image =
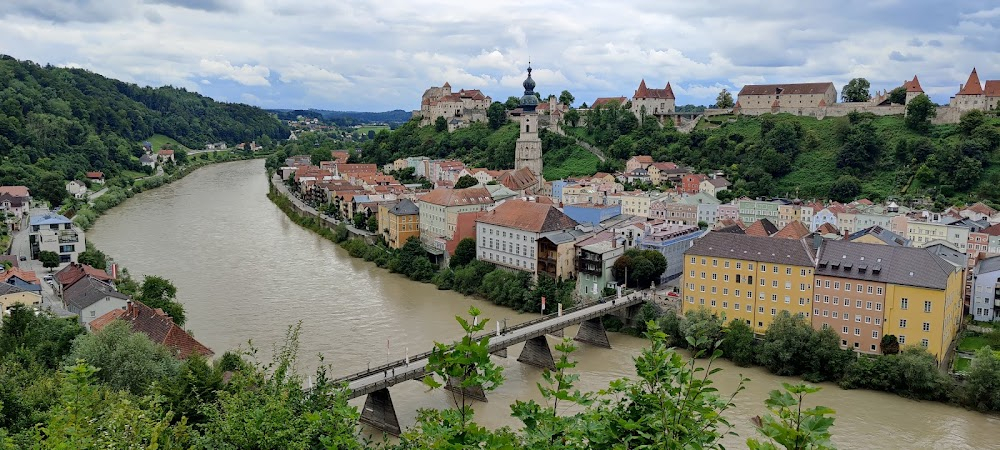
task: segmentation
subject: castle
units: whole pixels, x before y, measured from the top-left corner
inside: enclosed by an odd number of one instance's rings
[[[430,87],[422,95],[420,110],[414,111],[413,115],[421,118],[421,125],[426,126],[434,123],[438,117],[444,117],[448,123],[448,130],[452,131],[465,126],[472,122],[481,121],[487,121],[486,111],[492,103],[491,97],[485,95],[478,89],[467,90],[463,89],[454,94],[450,84],[446,81],[442,87]]]

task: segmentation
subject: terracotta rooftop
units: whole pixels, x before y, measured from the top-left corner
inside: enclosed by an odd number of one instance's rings
[[[507,172],[498,177],[497,182],[514,191],[519,191],[534,187],[538,180],[528,167],[523,167],[514,171]]]
[[[756,221],[744,230],[747,235],[765,237],[772,236],[778,232],[777,227],[772,222],[765,218],[763,218]]]
[[[1000,224],[996,224],[979,231],[982,233],[984,233],[991,236],[1000,236]]]
[[[477,223],[482,223],[506,227],[530,232],[541,233],[574,228],[579,224],[550,204],[537,203],[520,200],[509,200],[477,219]]]
[[[0,186],[0,194],[4,194],[9,195],[15,197],[29,197],[29,189],[25,186]]]
[[[656,162],[649,164],[654,167],[655,167],[659,170],[674,170],[679,168],[675,163],[671,162]]]
[[[794,220],[772,236],[776,238],[793,239],[799,240],[811,233],[799,220]]]
[[[93,171],[91,172],[86,172],[86,177],[90,179],[100,179],[104,178],[104,176],[103,172],[97,171]]]
[[[956,95],[980,95],[985,94],[975,68],[974,67],[967,81]]]
[[[159,151],[158,154],[165,156],[169,156],[174,154],[174,151],[169,149],[163,149]]]
[[[39,284],[39,280],[35,272],[21,269],[16,267],[11,267],[10,269],[0,273],[0,281],[7,282],[11,277],[16,277],[30,284]]]
[[[637,155],[630,158],[633,159],[637,162],[643,164],[653,164],[654,162],[652,156],[648,155]]]
[[[620,105],[624,105],[628,99],[625,97],[602,97],[596,99],[589,107],[594,108],[612,103],[612,102],[616,102]]]
[[[208,357],[214,355],[213,351],[195,339],[173,322],[171,318],[160,309],[155,309],[136,301],[131,301],[125,310],[120,309],[112,310],[91,322],[90,326],[93,331],[98,331],[115,320],[122,320],[128,323],[134,331],[147,335],[152,341],[170,348],[179,359],[185,359],[195,353]]]
[[[112,278],[104,271],[85,264],[72,262],[54,274],[55,281],[60,284],[62,290],[64,290],[86,276],[90,276],[102,281],[108,281]]]
[[[471,187],[464,189],[435,189],[429,193],[421,197],[420,201],[441,206],[485,205],[494,203],[488,189],[481,187]]]
[[[988,216],[992,216],[998,213],[996,210],[981,202],[977,202],[965,209],[971,211]]]
[[[903,86],[906,90],[906,92],[924,93],[922,88],[916,75],[911,81],[904,82]]]
[[[336,164],[344,164],[348,162],[350,155],[348,151],[331,151],[331,156]]]
[[[1000,80],[987,80],[985,83],[984,90],[985,96],[990,97],[1000,97]]]
[[[834,234],[839,235],[840,233],[836,226],[829,223],[824,223],[817,228],[816,232],[822,234]]]
[[[669,82],[664,89],[649,89],[646,85],[644,79],[643,79],[634,94],[633,98],[638,98],[642,99],[647,98],[675,99],[675,97]]]
[[[783,84],[761,85],[745,85],[738,94],[738,96],[751,95],[774,95],[778,94],[783,95],[806,94],[824,94],[829,88],[834,86],[832,82],[822,82],[818,83],[805,83]]]

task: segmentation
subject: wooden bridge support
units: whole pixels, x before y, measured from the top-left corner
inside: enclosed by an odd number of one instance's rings
[[[461,386],[462,380],[456,377],[457,378],[451,378],[450,377],[444,388],[452,392],[465,395],[465,397],[482,402],[488,402],[483,389],[481,386],[473,386],[463,387]]]
[[[611,348],[609,340],[601,318],[597,317],[592,319],[587,320],[582,323],[574,339],[578,341],[605,348]]]
[[[394,436],[400,436],[401,430],[388,389],[384,388],[368,394],[365,404],[360,417],[360,422],[371,426]]]
[[[545,369],[555,370],[555,362],[547,342],[545,335],[541,335],[525,341],[524,347],[517,361]]]

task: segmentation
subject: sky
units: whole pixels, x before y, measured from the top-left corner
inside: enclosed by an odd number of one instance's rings
[[[418,109],[422,92],[447,81],[456,89],[479,89],[497,101],[521,94],[529,58],[538,90],[543,96],[569,90],[578,104],[607,96],[631,96],[642,78],[650,88],[671,84],[679,104],[711,104],[723,87],[735,93],[745,84],[832,81],[838,90],[855,76],[870,80],[873,90],[891,89],[918,74],[923,89],[938,103],[946,103],[976,66],[981,80],[1000,78],[1000,2],[985,0],[921,0],[757,1],[618,1],[482,1],[446,2],[413,0],[3,0],[0,9],[0,53],[42,64],[81,68],[140,85],[184,87],[216,99],[273,108],[373,111]]]

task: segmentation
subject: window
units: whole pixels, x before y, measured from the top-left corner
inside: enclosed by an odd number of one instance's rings
[[[856,291],[859,292],[863,292],[863,287],[860,283],[856,285]]]
[[[701,272],[700,274],[700,278],[702,279],[706,279],[706,274],[705,272]]]
[[[739,311],[740,309],[740,304],[738,303],[734,303],[734,310]]]
[[[740,262],[736,262],[736,267],[734,268],[739,269],[743,268],[742,267],[742,263]]]
[[[875,305],[875,310],[877,311],[881,311],[882,309],[882,305],[880,302],[876,302]]]
[[[717,288],[716,286],[712,286],[711,288],[711,292],[714,294],[717,293]]]
[[[784,303],[786,304],[790,304],[790,296],[786,296],[788,295],[784,296]]]
[[[705,293],[706,289],[705,285],[700,285],[700,291]]]
[[[825,280],[824,282],[824,286],[822,287],[829,288],[831,287],[831,284],[829,280]]]
[[[924,301],[924,312],[928,312],[927,313],[931,312],[932,306],[932,305],[931,301]]]
[[[872,295],[874,290],[872,285],[869,285],[867,288],[867,293]]]
[[[868,301],[870,302],[866,302],[866,308],[867,310],[871,310],[872,308],[872,302]]]
[[[866,324],[870,324],[871,322],[871,317],[869,316],[865,316],[865,322]]]
[[[713,259],[712,261],[712,265],[713,267],[717,267],[718,265],[718,261],[717,259]]]
[[[832,313],[832,318],[836,319],[839,318],[839,314],[838,311],[834,310]]]
[[[692,256],[690,259],[690,263],[692,264],[696,263],[696,258]]]
[[[75,245],[61,245],[59,248],[59,252],[62,253],[71,253],[75,251]]]
[[[799,300],[799,305],[805,305],[805,298],[800,297]]]
[[[828,317],[828,310],[824,309],[823,311],[822,309],[822,316],[824,317]]]
[[[822,280],[818,279],[816,281],[816,287],[822,287]]]
[[[711,279],[713,280],[717,280],[717,274],[715,273],[710,274],[712,275]]]
[[[776,280],[772,280],[772,286],[773,288],[777,288],[778,286],[778,281]]]
[[[904,310],[908,309],[908,299],[906,298],[902,298],[900,304],[900,308]]]
[[[728,308],[728,302],[724,301],[722,303],[722,307],[724,308]]]
[[[747,268],[747,270],[752,271],[754,270],[753,265],[752,263],[748,263]]]
[[[741,274],[736,274],[735,277],[735,281],[736,283],[740,283],[741,281]]]
[[[730,262],[725,260],[724,265],[725,268],[729,268],[730,266]]]
[[[705,300],[704,298],[700,298],[700,304],[703,305],[705,304]]]
[[[800,276],[806,276],[806,269],[801,269],[800,272]]]
[[[727,288],[723,288],[723,295],[729,295],[729,289]]]
[[[824,295],[823,298],[823,302],[829,304],[830,297]]]
[[[879,336],[879,332],[877,330],[873,330],[872,333],[872,338],[878,338]]]
[[[749,298],[753,298],[753,294],[752,291],[748,291],[750,290],[746,291],[746,297]]]
[[[883,295],[884,291],[882,287],[878,287],[877,290],[877,294],[879,295]]]
[[[846,313],[846,311],[843,315],[843,320],[845,320],[845,321],[850,319],[850,313]]]
[[[776,315],[776,309],[772,308],[770,311],[772,316]]]
[[[900,319],[899,323],[899,327],[902,328],[906,328],[907,322],[907,320],[905,319]]]
[[[845,334],[849,333],[849,328],[845,326],[845,327],[842,328],[842,333]],[[846,344],[846,341],[845,342]]]
[[[766,265],[762,264],[761,263],[760,268],[761,272],[767,272]]]
[[[845,283],[845,291],[850,291],[851,289],[851,283]]]
[[[729,280],[729,275],[727,274],[726,273],[723,277],[723,281],[728,282]]]
[[[734,290],[734,295],[737,297],[741,296],[740,295],[740,291],[741,290],[738,289]]]
[[[856,304],[855,302],[856,308],[862,308],[862,300],[856,300]]]
[[[820,310],[818,308],[814,308],[814,315],[818,315],[820,314]]]
[[[930,323],[926,322],[924,322],[922,326],[923,331],[928,332],[926,331],[930,331]]]
[[[786,275],[791,275],[792,271],[792,270],[790,267],[785,269],[787,270],[785,271]]]
[[[840,288],[840,282],[834,282],[833,288],[839,290]]]
[[[898,340],[899,344],[905,344],[906,340],[906,339],[905,335],[900,335],[899,337],[898,335]]]
[[[758,313],[764,313],[764,308],[765,307],[762,306],[758,307]]]
[[[746,306],[746,311],[748,312],[752,312],[752,305],[748,304]]]
[[[716,300],[712,299],[714,300],[710,300],[712,301],[710,302],[712,307],[715,307],[716,305]]]
[[[839,298],[837,297],[833,297],[833,304],[835,305],[839,305]]]
[[[929,342],[928,339],[922,339],[921,342],[921,347],[926,348],[929,346]]]
[[[777,300],[777,295],[773,294],[772,293],[771,300],[772,302],[776,302]]]
[[[706,265],[706,260],[707,259],[703,258],[701,260],[701,265]]]
[[[881,318],[876,317],[875,320],[875,325],[881,325],[882,320],[881,319]]]
[[[95,310],[91,310],[90,313],[90,317],[92,317],[92,318],[96,316],[96,312]]]
[[[800,291],[805,291],[806,289],[806,285],[804,283],[800,283]]]
[[[860,336],[860,329],[858,328],[854,328],[854,335],[856,336]]]

